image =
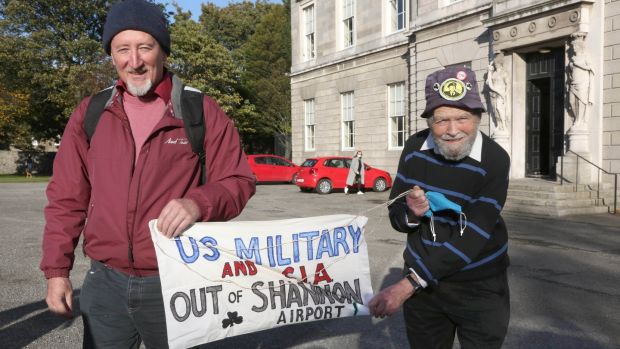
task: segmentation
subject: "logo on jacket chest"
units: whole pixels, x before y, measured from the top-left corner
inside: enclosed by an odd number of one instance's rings
[[[188,142],[189,142],[187,138],[174,138],[170,137],[163,143],[166,144],[182,144],[180,145],[188,144]]]

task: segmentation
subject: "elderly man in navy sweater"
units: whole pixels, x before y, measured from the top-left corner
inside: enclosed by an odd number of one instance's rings
[[[405,275],[399,282],[384,289],[372,299],[369,305],[372,314],[377,317],[390,316],[403,306],[408,338],[411,348],[452,348],[456,333],[462,348],[500,348],[506,335],[510,314],[509,291],[506,270],[509,264],[507,252],[507,228],[500,214],[507,195],[510,161],[508,154],[494,141],[479,131],[481,114],[485,111],[480,99],[474,72],[466,68],[445,68],[427,76],[425,91],[426,105],[422,117],[427,118],[429,128],[415,134],[408,139],[401,155],[397,176],[389,198],[397,200],[388,208],[392,226],[397,230],[407,234],[407,242],[403,254],[405,262]]]

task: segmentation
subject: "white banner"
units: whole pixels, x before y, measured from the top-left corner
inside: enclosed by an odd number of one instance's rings
[[[170,348],[185,348],[238,335],[290,324],[368,314],[367,304],[373,293],[371,285],[367,249],[363,231],[368,218],[362,216],[344,215],[326,216],[270,221],[196,223],[180,237],[168,240],[156,230],[156,219],[150,222],[151,235],[155,245],[161,280]]]

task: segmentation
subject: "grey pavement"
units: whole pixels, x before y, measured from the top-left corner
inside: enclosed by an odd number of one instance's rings
[[[509,270],[512,316],[504,348],[620,348],[620,217],[606,214],[555,218],[511,214],[504,216],[509,226],[511,266]],[[0,257],[0,348],[81,348],[82,321],[78,310],[73,320],[67,320],[50,315],[45,306],[45,281],[39,269],[41,232],[44,224],[43,209],[46,203],[44,183],[26,184],[0,184]],[[261,185],[238,220],[268,220],[342,213],[367,215],[369,220],[366,230],[372,281],[375,292],[396,280],[401,273],[404,236],[390,228],[384,203],[389,193],[367,193],[363,195],[345,195],[341,192],[327,195],[300,192],[294,185]],[[295,348],[299,349],[362,348],[406,348],[407,344],[401,312],[389,318],[378,320],[365,316],[297,324],[226,339],[200,348]],[[79,293],[88,262],[78,249],[72,280],[76,295],[74,303],[79,303]]]

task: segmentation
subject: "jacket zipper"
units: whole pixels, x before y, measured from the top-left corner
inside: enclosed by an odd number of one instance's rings
[[[136,230],[136,224],[139,222],[136,216],[138,211],[139,200],[141,196],[141,178],[144,172],[144,168],[149,156],[150,152],[150,141],[159,130],[155,129],[145,140],[142,146],[143,149],[148,143],[148,147],[145,152],[141,157],[140,163],[142,164],[138,177],[137,187],[134,208],[134,216],[133,225],[131,228],[129,235],[129,244],[128,257],[132,266],[132,270],[136,275],[141,276],[136,272],[134,264],[133,247],[133,243],[131,238]],[[136,165],[135,156],[136,158],[135,142],[133,139],[133,135],[131,132],[131,127],[129,127],[129,131],[132,137],[133,149],[133,161],[131,177],[133,178],[135,174]],[[162,118],[165,117],[168,111],[168,105],[164,111]]]
[[[127,226],[128,244],[128,258],[132,272],[135,275],[140,276],[138,272],[136,271],[134,263],[133,246],[133,238],[136,217],[137,211],[137,197],[135,200],[134,213],[134,217],[133,219],[134,223],[132,227]],[[132,163],[130,173],[130,183],[133,181],[135,173],[136,165],[135,156],[136,158],[135,142],[128,119],[127,120],[127,124],[128,130],[132,140],[132,148],[131,146],[133,156],[131,158]],[[139,183],[138,181],[138,194],[139,192]]]
[[[119,95],[118,100],[118,104],[116,104],[117,109],[110,108],[109,110],[117,117],[120,119],[123,125],[127,130],[131,138],[132,144],[131,151],[133,156],[131,158],[132,163],[130,169],[129,178],[133,179],[135,168],[135,158],[136,154],[135,149],[135,143],[127,115],[125,114],[123,105],[122,100]],[[132,237],[133,233],[133,227],[130,228],[128,224],[126,224],[128,245],[127,256],[132,274],[139,276],[135,268],[134,262],[133,247],[133,241]],[[135,217],[134,219],[134,226],[135,224]],[[137,209],[137,202],[136,207]]]

